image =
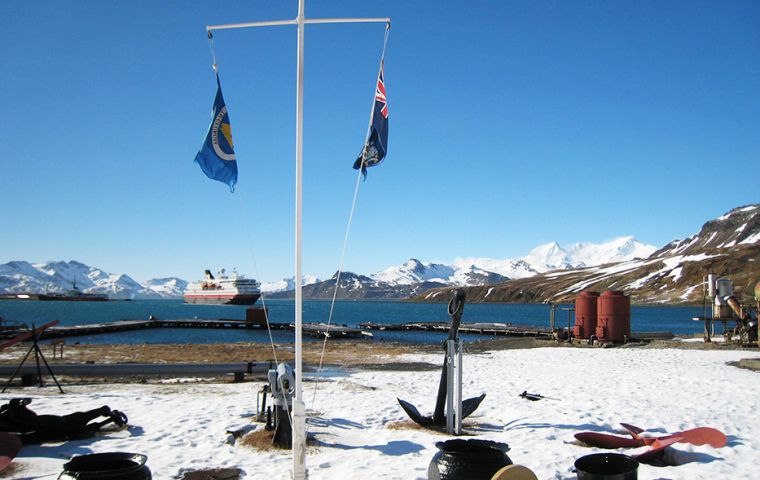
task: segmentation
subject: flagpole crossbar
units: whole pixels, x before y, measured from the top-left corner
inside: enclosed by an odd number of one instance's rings
[[[291,20],[266,21],[256,22],[247,22],[230,24],[208,25],[206,28],[209,33],[213,31],[246,28],[291,25],[298,25],[298,18]],[[303,24],[329,24],[352,23],[385,23],[390,24],[390,18],[326,18],[322,19],[303,19]]]

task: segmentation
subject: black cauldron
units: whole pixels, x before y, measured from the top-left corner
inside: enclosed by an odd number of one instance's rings
[[[469,440],[456,439],[435,443],[439,450],[434,456],[428,467],[428,480],[489,480],[500,469],[513,463],[506,453],[510,449],[507,444],[484,440]]]
[[[152,480],[152,475],[150,470],[145,464],[147,456],[140,454],[117,452],[109,452],[76,456],[64,465],[64,471],[59,475],[58,480]]]
[[[614,453],[600,453],[585,456],[578,459],[574,464],[576,471],[578,480],[637,480],[638,461],[626,455]]]

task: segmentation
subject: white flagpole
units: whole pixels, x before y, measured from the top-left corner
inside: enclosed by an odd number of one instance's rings
[[[293,404],[291,423],[292,430],[293,467],[292,476],[293,480],[301,480],[306,478],[305,458],[305,431],[305,407],[302,396],[303,363],[302,358],[302,179],[303,127],[304,29],[304,0],[299,0],[297,23],[297,55],[296,150],[296,164],[295,247],[295,382],[295,397]]]
[[[296,138],[296,170],[295,187],[296,193],[295,220],[295,381],[295,397],[291,413],[293,461],[292,479],[297,480],[307,479],[307,472],[305,465],[306,435],[305,422],[306,418],[302,392],[303,365],[302,358],[302,196],[303,130],[304,29],[306,24],[363,23],[390,23],[390,18],[340,18],[306,19],[304,15],[304,0],[299,0],[298,17],[294,20],[251,22],[207,26],[207,31],[243,28],[288,25],[297,25],[297,67]]]

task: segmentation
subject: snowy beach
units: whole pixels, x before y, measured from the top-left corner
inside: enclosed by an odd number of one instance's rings
[[[567,348],[537,348],[465,354],[464,397],[488,393],[481,407],[464,423],[469,437],[508,443],[512,461],[530,467],[540,479],[574,479],[573,462],[583,455],[604,451],[579,445],[572,435],[582,431],[623,433],[620,422],[632,423],[655,436],[700,426],[716,427],[728,436],[728,444],[721,449],[678,443],[665,452],[666,467],[640,465],[638,479],[756,479],[756,453],[760,448],[760,419],[757,414],[759,373],[726,364],[743,358],[758,357],[756,352],[642,348],[591,349]],[[119,451],[146,454],[155,479],[182,478],[183,472],[220,467],[241,468],[244,479],[289,479],[291,460],[289,451],[257,451],[240,443],[232,445],[225,431],[250,426],[256,409],[256,395],[261,383],[186,383],[176,380],[160,384],[65,385],[66,395],[60,395],[55,388],[14,388],[2,397],[3,403],[14,397],[32,397],[30,408],[39,413],[63,414],[108,405],[129,415],[129,429],[84,440],[24,447],[3,478],[55,478],[71,455]],[[310,415],[307,463],[310,479],[358,478],[426,479],[428,463],[436,452],[435,443],[452,437],[413,427],[395,399],[399,397],[418,406],[424,415],[432,412],[439,378],[438,371],[405,371],[351,370],[321,379],[313,402],[313,380],[304,385],[304,395]],[[441,354],[404,355],[395,361],[440,364]],[[518,396],[525,390],[553,398],[532,402]],[[647,447],[620,452],[637,455]]]

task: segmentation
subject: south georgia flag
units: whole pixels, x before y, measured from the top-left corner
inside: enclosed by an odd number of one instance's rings
[[[219,181],[228,185],[231,192],[234,192],[238,172],[228,112],[223,97],[219,78],[217,74],[217,91],[212,111],[212,120],[206,137],[194,161],[199,164],[200,168],[207,177]]]
[[[388,116],[389,116],[383,72],[384,68],[382,59],[375,93],[374,103],[371,120],[370,134],[361,153],[355,161],[353,167],[355,169],[360,170],[366,180],[367,168],[380,164],[386,156],[388,139]]]

